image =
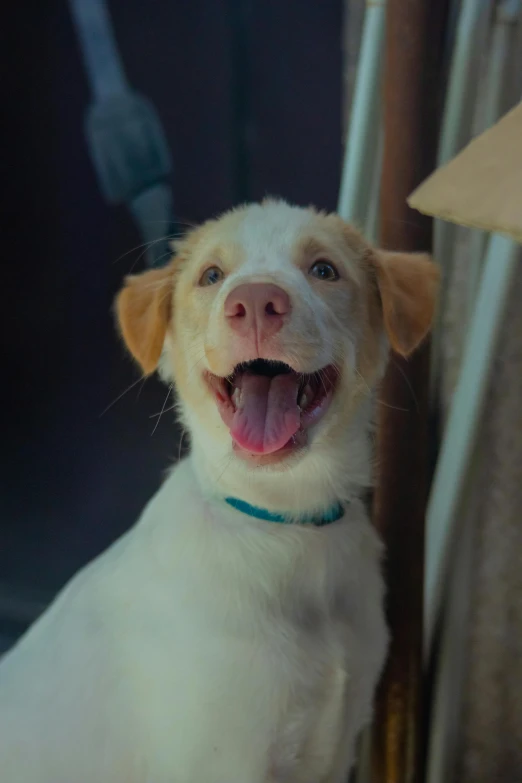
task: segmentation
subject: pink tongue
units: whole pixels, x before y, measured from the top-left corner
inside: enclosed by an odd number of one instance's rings
[[[283,447],[298,430],[300,426],[300,411],[297,404],[298,380],[294,374],[286,374],[278,375],[273,378],[245,373],[239,381],[240,399],[232,421],[231,434],[233,438],[240,447],[252,453],[265,454],[274,452]]]

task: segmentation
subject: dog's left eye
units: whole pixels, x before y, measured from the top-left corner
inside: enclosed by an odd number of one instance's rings
[[[199,286],[203,287],[213,285],[219,282],[224,278],[224,273],[219,267],[215,266],[207,269],[202,275],[199,281]]]
[[[320,260],[315,262],[309,270],[309,274],[320,280],[327,281],[334,281],[339,279],[339,275],[334,265],[326,261]]]

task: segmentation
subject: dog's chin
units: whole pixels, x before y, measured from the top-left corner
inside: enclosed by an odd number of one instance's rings
[[[230,432],[232,453],[237,459],[253,467],[280,469],[303,458],[311,447],[314,432],[327,413],[336,391],[339,374],[337,367],[331,364],[312,373],[301,373],[282,362],[256,359],[236,366],[232,374],[224,378],[206,371],[205,381],[212,395],[222,420]]]

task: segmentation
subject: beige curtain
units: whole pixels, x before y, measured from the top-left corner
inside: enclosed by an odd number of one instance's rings
[[[470,565],[468,574],[458,585],[470,594],[461,606],[467,606],[467,616],[460,619],[467,630],[462,661],[462,704],[456,706],[454,767],[451,776],[455,783],[519,783],[522,779],[522,255],[521,251],[491,374],[489,391],[478,437],[474,472],[459,522],[461,529],[468,527],[456,548],[455,565],[459,569],[459,557],[465,561],[464,547],[469,547]],[[471,257],[473,232],[458,228],[455,234],[455,257],[443,321],[443,368],[442,399],[447,412],[458,375],[468,319],[473,302],[469,287],[476,278],[477,258]],[[522,24],[513,33],[510,58],[506,66],[505,94],[502,101],[503,112],[520,100],[521,80]],[[483,73],[488,65],[487,50],[482,65]],[[481,116],[479,105],[475,116]]]

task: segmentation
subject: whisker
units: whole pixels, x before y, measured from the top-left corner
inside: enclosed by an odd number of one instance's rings
[[[100,413],[99,418],[106,414],[116,403],[139,383],[141,382],[145,383],[146,377],[140,377],[135,381],[131,384],[120,394]]]
[[[324,371],[320,370],[315,374],[318,375],[320,381],[323,387],[323,389],[325,393],[325,395],[328,395],[327,389],[325,383],[323,376],[323,372]]]
[[[355,373],[356,373],[365,386],[368,392],[368,395],[371,396],[372,392],[372,391],[365,378],[364,377],[357,368],[353,368]]]
[[[146,381],[147,380],[147,376],[143,376],[141,385],[139,387],[138,392],[136,398],[136,400],[139,400],[140,397]]]
[[[180,237],[170,234],[166,234],[160,237],[138,245],[126,251],[115,259],[112,263],[115,264],[117,263],[128,255],[138,250],[145,248],[145,251],[156,244],[160,242],[171,240],[180,239]],[[193,222],[177,218],[176,223],[177,225],[187,229],[193,229],[198,225]],[[145,221],[148,225],[159,224],[171,224],[171,220],[150,220]]]
[[[164,241],[167,237],[162,237],[161,239],[155,240],[146,247],[139,255],[135,260],[130,268],[128,273],[131,274],[137,265],[143,258],[152,245]],[[160,260],[166,257],[169,257],[174,254],[170,251],[162,254],[159,260]]]
[[[182,226],[186,228],[194,228],[198,225],[196,223],[176,217],[176,221],[175,222],[177,226]],[[168,219],[157,219],[153,220],[147,220],[142,222],[148,225],[163,224],[171,225],[172,221]]]
[[[409,411],[410,410],[405,408],[394,406],[383,401],[377,399],[376,402],[380,405],[389,409],[397,411],[402,412],[408,413]]]
[[[410,226],[419,229],[420,227],[419,222],[408,220],[394,219],[390,218],[386,218],[380,217],[381,225],[384,223],[387,223],[391,225],[401,225]]]
[[[171,392],[173,388],[173,384],[170,384],[163,405],[151,434],[151,438],[153,436],[159,424],[162,415],[165,411],[165,408]]]
[[[230,455],[223,470],[219,476],[216,481],[218,485],[221,480],[226,470],[227,470],[231,463],[234,455],[232,455],[234,454]]]
[[[417,413],[419,412],[419,406],[418,401],[413,388],[405,372],[400,366],[394,359],[390,357],[390,360],[400,373],[402,376],[409,389],[413,399]]]
[[[145,248],[145,251],[154,245],[165,240],[170,238],[169,234],[153,240],[148,242],[142,243],[126,251],[115,259],[111,264],[115,264],[117,263],[130,254],[138,250]]]
[[[173,405],[167,408],[162,408],[160,412],[154,413],[149,415],[149,419],[151,419],[159,417],[165,413],[167,413],[173,410],[177,407],[177,403],[174,403]]]
[[[184,438],[186,434],[186,429],[183,429],[181,433],[179,446],[178,457],[178,463],[181,459],[181,455],[183,443]]]
[[[201,362],[205,360],[205,356],[204,354],[188,369],[188,374],[192,375],[195,371],[197,367]]]

